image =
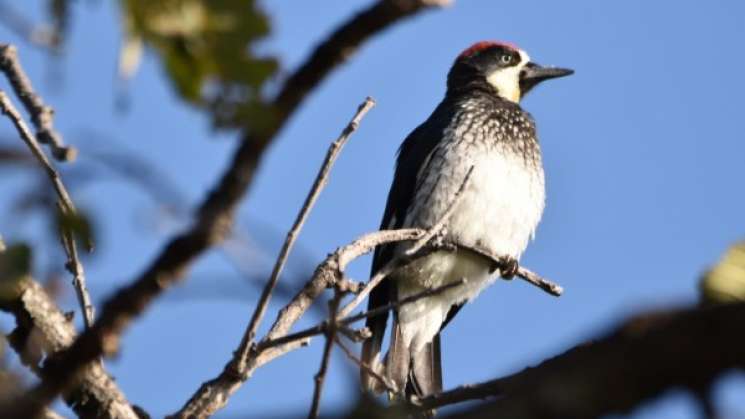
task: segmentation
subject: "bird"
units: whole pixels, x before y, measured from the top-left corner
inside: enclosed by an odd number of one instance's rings
[[[389,274],[369,295],[369,310],[460,280],[463,284],[401,306],[393,311],[392,329],[387,356],[380,358],[389,313],[368,318],[366,325],[372,335],[363,344],[361,358],[364,367],[360,371],[362,387],[376,394],[394,386],[397,392],[392,397],[425,396],[442,391],[442,378],[440,333],[460,309],[499,277],[510,277],[517,272],[520,257],[534,236],[545,206],[545,184],[541,153],[533,117],[520,107],[520,100],[541,82],[574,74],[571,69],[538,65],[523,50],[510,42],[482,41],[472,45],[459,54],[448,72],[445,96],[429,117],[407,136],[399,148],[394,176],[381,223],[381,230],[407,228],[431,229],[449,212],[441,233],[443,240],[457,244],[454,248],[438,249]],[[414,246],[411,241],[378,246],[373,254],[372,275]],[[390,385],[382,385],[381,375]]]

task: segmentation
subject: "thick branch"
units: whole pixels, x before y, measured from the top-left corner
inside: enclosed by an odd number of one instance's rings
[[[729,369],[745,367],[745,336],[742,332],[742,326],[745,322],[745,302],[730,305],[682,310],[642,315],[624,323],[611,333],[513,375],[480,384],[460,387],[419,401],[421,408],[428,409],[468,400],[498,397],[497,400],[451,416],[455,418],[520,418],[529,419],[567,417],[576,418],[594,418],[613,413],[624,413],[671,388],[682,387],[696,391],[708,387],[715,378]]]
[[[10,344],[18,353],[22,362],[43,379],[45,374],[39,365],[42,360],[39,350],[43,350],[49,359],[71,345],[76,335],[75,330],[70,320],[59,310],[54,302],[39,284],[29,278],[17,280],[3,277],[3,297],[0,301],[0,309],[9,312],[15,317],[17,326],[8,339]],[[76,412],[79,417],[120,418],[134,419],[138,417],[110,375],[97,363],[92,363],[81,372],[79,384],[64,395],[65,402]],[[6,287],[13,286],[13,290],[8,293]]]

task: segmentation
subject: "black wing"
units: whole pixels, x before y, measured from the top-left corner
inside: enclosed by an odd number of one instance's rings
[[[417,187],[417,176],[422,166],[428,163],[430,155],[443,135],[443,132],[449,121],[445,118],[447,105],[444,101],[426,121],[409,134],[400,147],[393,183],[389,192],[386,206],[380,229],[401,229]],[[366,325],[372,333],[372,337],[363,343],[362,359],[367,365],[371,365],[380,352],[388,318],[388,313],[367,319]],[[370,293],[368,309],[372,309],[386,304],[397,299],[395,287],[391,286],[390,280],[386,278]],[[374,253],[372,267],[373,275],[393,258],[394,245],[385,245],[377,248]],[[370,382],[371,378],[362,372],[362,385],[369,389],[374,388],[374,383]]]

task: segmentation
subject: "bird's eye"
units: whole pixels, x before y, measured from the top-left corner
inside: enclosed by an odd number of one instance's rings
[[[510,55],[506,54],[501,56],[501,62],[504,64],[508,64],[512,63],[513,57]]]

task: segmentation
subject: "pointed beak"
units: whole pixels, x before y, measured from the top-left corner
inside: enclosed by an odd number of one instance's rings
[[[524,94],[538,84],[546,80],[556,78],[568,76],[573,74],[574,70],[556,67],[544,67],[530,61],[522,70],[520,76],[520,80],[521,90]]]

